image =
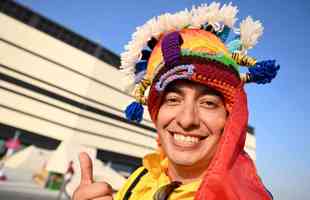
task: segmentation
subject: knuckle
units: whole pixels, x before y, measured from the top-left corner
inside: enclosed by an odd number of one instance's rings
[[[112,193],[112,187],[110,186],[111,185],[105,182],[103,182],[101,183],[102,187],[102,190],[106,191],[104,192],[107,193]]]

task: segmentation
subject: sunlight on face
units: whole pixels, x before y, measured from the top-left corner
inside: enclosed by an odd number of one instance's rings
[[[159,135],[160,143],[169,160],[173,165],[177,165],[197,167],[207,167],[214,154],[226,121],[227,113],[221,96],[215,91],[203,85],[183,80],[177,80],[168,86],[161,106],[159,110],[156,123],[156,127]]]

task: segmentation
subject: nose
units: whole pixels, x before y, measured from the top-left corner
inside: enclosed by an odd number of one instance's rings
[[[199,112],[197,108],[193,102],[191,102],[184,104],[184,105],[181,109],[176,118],[176,120],[179,126],[180,126],[185,130],[190,130],[199,127],[200,123]]]

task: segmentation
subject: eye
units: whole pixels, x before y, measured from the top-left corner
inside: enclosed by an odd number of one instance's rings
[[[179,95],[172,94],[168,94],[168,96],[167,94],[164,100],[164,104],[171,106],[177,105],[181,103],[181,97],[177,96]]]
[[[201,103],[202,105],[207,107],[210,108],[216,107],[217,105],[215,102],[211,101],[202,101]]]
[[[202,100],[201,98],[200,105],[201,105],[206,108],[217,108],[219,106],[220,102],[217,98],[203,98]]]

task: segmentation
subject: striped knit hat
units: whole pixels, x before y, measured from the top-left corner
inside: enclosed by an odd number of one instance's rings
[[[132,40],[125,47],[126,51],[121,54],[121,68],[126,74],[129,85],[126,90],[133,95],[137,100],[127,107],[126,111],[126,116],[129,120],[140,122],[143,117],[143,105],[147,105],[152,119],[155,120],[159,106],[159,98],[167,85],[172,81],[178,79],[187,79],[208,85],[208,86],[220,91],[224,96],[226,107],[229,111],[233,104],[234,88],[241,84],[254,82],[260,84],[268,83],[275,77],[279,67],[274,60],[269,60],[257,62],[256,59],[247,55],[247,50],[253,47],[263,32],[263,28],[260,22],[248,17],[240,23],[240,27],[236,28],[234,24],[236,20],[237,7],[230,4],[220,7],[220,3],[212,3],[209,5],[204,4],[198,7],[194,7],[191,11],[186,10],[173,14],[167,13],[151,19],[137,30],[132,36]],[[248,68],[248,72],[244,73],[239,72],[240,65]]]

